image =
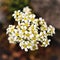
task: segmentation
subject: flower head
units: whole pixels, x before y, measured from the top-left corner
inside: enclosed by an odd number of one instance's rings
[[[39,45],[41,41],[42,44],[41,47],[47,47],[50,43],[51,40],[47,38],[49,37],[47,36],[53,36],[54,33],[55,35],[55,28],[50,25],[49,24],[49,28],[47,25],[45,21],[45,20],[40,17],[39,19],[35,17],[37,16],[36,15],[32,13],[30,8],[28,7],[24,7],[23,10],[23,12],[19,11],[21,10],[16,11],[15,10],[13,15],[12,15],[14,18],[16,22],[17,20],[18,25],[17,23],[17,26],[13,25],[9,25],[9,27],[7,29],[7,33],[9,37],[8,38],[9,42],[12,43],[17,43],[18,42],[20,47],[22,48],[20,49],[24,49],[26,51],[30,50],[28,49],[33,50],[37,50],[38,48],[38,43]]]

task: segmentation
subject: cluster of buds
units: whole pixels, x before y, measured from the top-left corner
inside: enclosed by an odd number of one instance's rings
[[[47,26],[47,24],[46,23],[45,20],[40,17],[40,18],[36,18],[36,16],[35,16],[36,15],[31,12],[31,9],[29,7],[24,7],[22,13],[19,9],[18,11],[14,11],[14,14],[12,15],[14,17],[15,21],[17,21],[17,26],[14,25],[9,25],[9,27],[7,28],[7,32],[6,32],[8,34],[9,37],[8,37],[9,43],[17,43],[18,41],[19,45],[21,47],[21,49],[24,49],[25,51],[28,51],[28,50],[37,50],[38,49],[38,44],[40,44],[41,47],[47,47],[50,44],[50,41],[52,40],[48,39],[48,36],[53,36],[53,34],[55,34],[55,28],[53,27],[51,25]],[[40,43],[41,43],[41,44]]]

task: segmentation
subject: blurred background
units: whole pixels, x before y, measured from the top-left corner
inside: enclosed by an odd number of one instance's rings
[[[0,0],[0,60],[60,60],[60,0]],[[56,33],[52,38],[51,36],[51,41],[50,46],[46,47],[48,48],[43,48],[39,46],[39,50],[35,51],[24,52],[24,50],[21,50],[19,46],[17,45],[19,44],[13,45],[15,44],[9,44],[8,39],[7,40],[8,36],[6,34],[6,28],[7,28],[9,24],[16,24],[16,23],[12,17],[11,15],[12,15],[15,10],[17,10],[21,9],[21,10],[26,6],[30,6],[28,7],[32,8],[33,12],[38,16],[36,17],[43,17],[47,23],[49,26],[49,24],[53,25],[56,29]]]

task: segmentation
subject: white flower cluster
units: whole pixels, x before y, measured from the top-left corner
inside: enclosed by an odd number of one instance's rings
[[[38,44],[42,43],[41,44],[41,47],[47,47],[49,44],[51,40],[47,38],[49,37],[47,36],[53,36],[54,33],[55,35],[55,28],[50,25],[49,24],[49,28],[47,25],[45,21],[45,20],[40,17],[39,19],[35,18],[35,14],[32,13],[30,8],[29,7],[25,7],[24,9],[23,7],[23,12],[19,11],[21,10],[16,11],[15,10],[13,15],[12,15],[14,18],[16,22],[17,20],[18,24],[17,26],[13,25],[9,25],[8,29],[7,27],[7,32],[6,33],[10,36],[8,37],[9,43],[17,43],[18,42],[20,47],[22,48],[20,49],[24,49],[26,51],[30,50],[28,49],[33,50],[37,50],[38,48]]]

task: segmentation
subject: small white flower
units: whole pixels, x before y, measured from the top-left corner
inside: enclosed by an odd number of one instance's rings
[[[42,47],[48,47],[46,46],[50,45],[50,41],[52,40],[48,39],[50,40],[45,40],[42,45]]]
[[[8,26],[6,34],[14,32],[15,25],[9,25],[9,28]]]
[[[15,19],[18,15],[19,17],[20,10],[16,11],[14,11],[14,14],[12,15]]]
[[[15,43],[14,39],[12,38],[14,37],[8,37],[9,43]]]
[[[31,12],[31,10],[28,6],[24,8],[23,7],[23,12],[27,13]]]
[[[47,32],[47,34],[53,36],[51,35],[55,34],[55,28],[50,25],[49,26]]]
[[[42,31],[44,32],[40,32],[40,38],[42,39],[47,37],[47,35],[46,31]]]

